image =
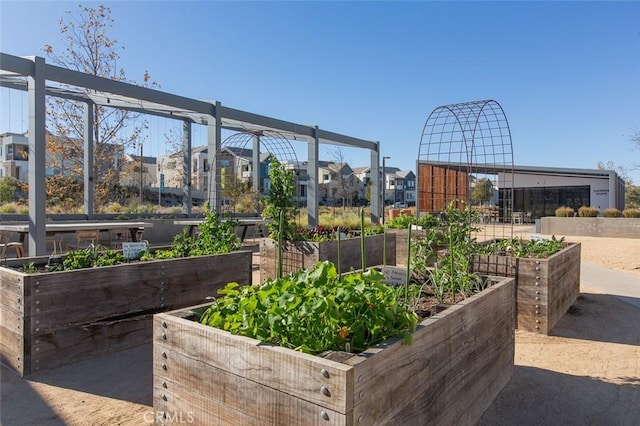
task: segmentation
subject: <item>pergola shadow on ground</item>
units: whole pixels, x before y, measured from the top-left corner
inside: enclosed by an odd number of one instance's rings
[[[220,152],[223,129],[242,132],[274,131],[284,135],[287,139],[307,143],[308,179],[307,208],[309,226],[317,225],[319,196],[318,161],[320,143],[367,149],[371,152],[371,176],[379,176],[379,142],[365,140],[321,129],[317,126],[304,125],[223,106],[220,101],[202,101],[127,83],[84,73],[48,64],[43,57],[21,57],[0,53],[0,86],[16,90],[27,91],[29,118],[28,130],[29,150],[29,234],[28,251],[30,256],[45,254],[45,229],[42,225],[45,221],[45,156],[46,115],[45,96],[53,96],[84,103],[84,164],[93,164],[93,145],[94,107],[100,106],[120,109],[182,121],[182,148],[184,159],[183,192],[183,212],[189,214],[191,207],[191,127],[194,123],[207,126],[207,152],[214,153]],[[95,178],[91,167],[84,167],[84,212],[91,218],[93,214],[93,190]],[[212,189],[207,200],[210,206],[220,207],[220,181],[216,177],[216,170],[211,170]],[[377,223],[381,212],[380,201],[375,197],[371,201],[371,221]],[[378,179],[371,179],[371,193],[379,193],[380,183]]]

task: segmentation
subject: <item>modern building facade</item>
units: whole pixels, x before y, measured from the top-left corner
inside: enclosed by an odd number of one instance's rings
[[[555,216],[555,209],[564,206],[571,207],[576,211],[583,206],[588,206],[596,208],[602,213],[606,208],[616,208],[623,211],[625,207],[625,184],[615,171],[609,170],[561,168],[525,166],[514,166],[513,183],[513,210],[531,212],[534,219],[546,216]],[[500,189],[500,200],[505,197],[504,189]],[[498,182],[505,178],[498,176]]]
[[[436,213],[442,211],[450,201],[469,201],[472,184],[479,174],[489,179],[498,192],[498,199],[492,196],[491,205],[497,209],[499,221],[510,221],[513,213],[520,212],[531,220],[547,216],[555,216],[555,210],[562,206],[572,207],[576,212],[580,207],[585,206],[597,208],[601,214],[608,208],[625,209],[625,184],[615,171],[609,170],[522,166],[513,166],[513,171],[485,165],[476,168],[470,165],[457,163],[429,163],[421,161],[418,164],[418,209],[420,213]]]

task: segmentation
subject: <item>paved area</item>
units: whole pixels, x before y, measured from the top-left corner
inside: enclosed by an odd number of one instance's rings
[[[598,265],[590,264],[582,262],[581,267],[581,287],[592,289],[602,293],[612,295],[625,302],[640,308],[640,277],[627,273],[602,267]]]

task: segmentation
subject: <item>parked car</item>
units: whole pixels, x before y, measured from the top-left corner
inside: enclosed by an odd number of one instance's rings
[[[404,202],[396,202],[395,204],[395,208],[407,208],[407,204]]]

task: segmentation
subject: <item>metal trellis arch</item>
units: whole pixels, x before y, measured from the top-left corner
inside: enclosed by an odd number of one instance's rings
[[[507,119],[503,109],[499,103],[493,100],[481,100],[440,106],[433,110],[425,122],[419,146],[417,166],[418,183],[417,200],[417,209],[419,213],[437,213],[445,209],[450,202],[458,203],[465,202],[472,204],[481,214],[484,223],[512,223],[513,191],[513,152],[511,135]],[[472,191],[477,184],[489,184],[491,195],[486,197],[478,195],[483,191]]]

